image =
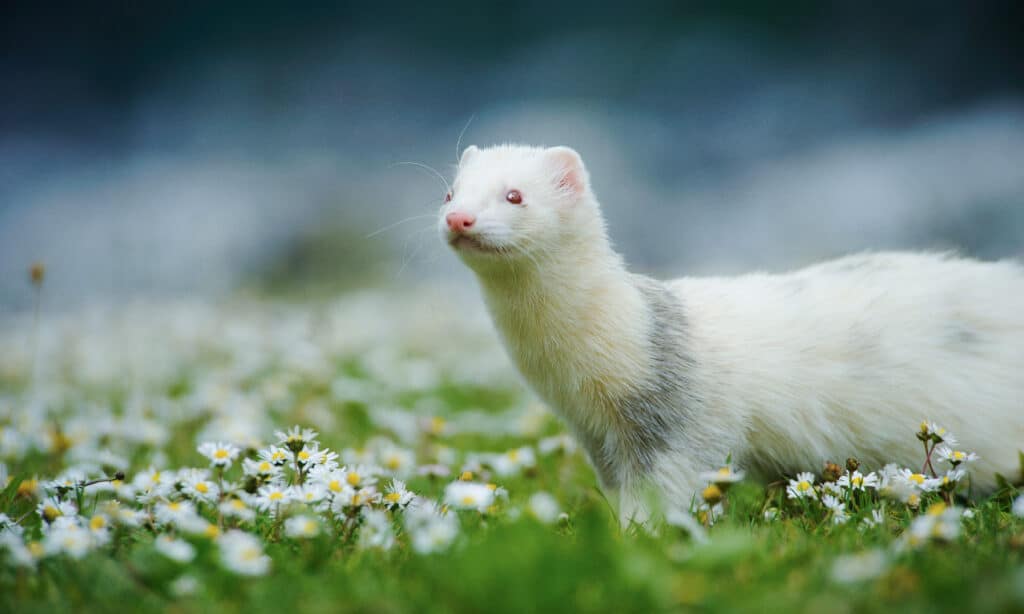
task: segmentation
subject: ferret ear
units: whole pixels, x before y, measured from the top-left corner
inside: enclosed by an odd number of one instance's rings
[[[549,167],[552,171],[554,180],[561,189],[577,197],[582,196],[587,190],[589,183],[589,177],[582,160],[578,153],[569,147],[560,146],[547,149],[545,153],[545,158]]]
[[[474,145],[469,145],[463,152],[460,158],[459,166],[466,164],[469,160],[479,152],[479,148]]]

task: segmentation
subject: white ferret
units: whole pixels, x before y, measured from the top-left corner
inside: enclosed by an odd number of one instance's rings
[[[876,253],[848,257],[785,274],[659,281],[629,272],[608,239],[605,224],[582,161],[573,149],[509,146],[465,149],[438,223],[443,238],[478,277],[487,306],[511,358],[534,390],[565,420],[586,451],[606,492],[618,500],[620,519],[644,520],[651,512],[646,493],[653,490],[665,506],[685,507],[703,485],[697,477],[731,456],[736,467],[764,480],[820,467],[825,460],[854,457],[870,467],[894,461],[908,467],[922,464],[923,448],[913,434],[923,418],[937,422],[959,436],[962,447],[981,455],[972,468],[972,492],[992,491],[996,472],[1017,477],[1018,450],[1024,449],[1024,268],[1013,262],[985,262],[927,253]]]

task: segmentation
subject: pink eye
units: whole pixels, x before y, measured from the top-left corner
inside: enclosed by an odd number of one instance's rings
[[[506,195],[506,199],[509,203],[513,204],[518,205],[522,204],[522,194],[517,190],[514,189],[509,191]]]
[[[445,194],[444,202],[446,203],[450,202],[452,199],[453,195],[451,191],[450,191]]]

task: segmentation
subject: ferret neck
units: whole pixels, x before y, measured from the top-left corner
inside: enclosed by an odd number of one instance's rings
[[[537,254],[532,258],[522,258],[505,268],[498,270],[479,271],[478,276],[485,295],[492,310],[515,309],[524,304],[542,303],[545,307],[563,309],[584,308],[596,291],[609,290],[613,287],[629,285],[629,276],[621,257],[611,246],[604,233],[600,232],[590,236],[577,236],[568,244],[546,253]]]

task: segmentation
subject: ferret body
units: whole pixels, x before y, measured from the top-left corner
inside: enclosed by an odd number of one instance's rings
[[[981,455],[971,469],[973,492],[992,491],[996,473],[1017,476],[1019,450],[1024,449],[1024,268],[1010,261],[989,263],[936,254],[882,253],[851,256],[782,275],[754,274],[732,278],[687,278],[663,282],[629,272],[612,247],[582,160],[570,148],[467,148],[441,215],[441,235],[477,275],[489,310],[512,360],[539,396],[562,416],[587,453],[604,489],[618,501],[621,520],[645,520],[651,511],[645,494],[653,490],[664,506],[685,508],[704,485],[697,475],[720,466],[730,454],[736,467],[765,480],[820,467],[825,460],[854,457],[870,468],[893,462],[912,467],[923,463],[922,446],[912,434],[924,418],[942,425],[960,437],[960,447]]]

